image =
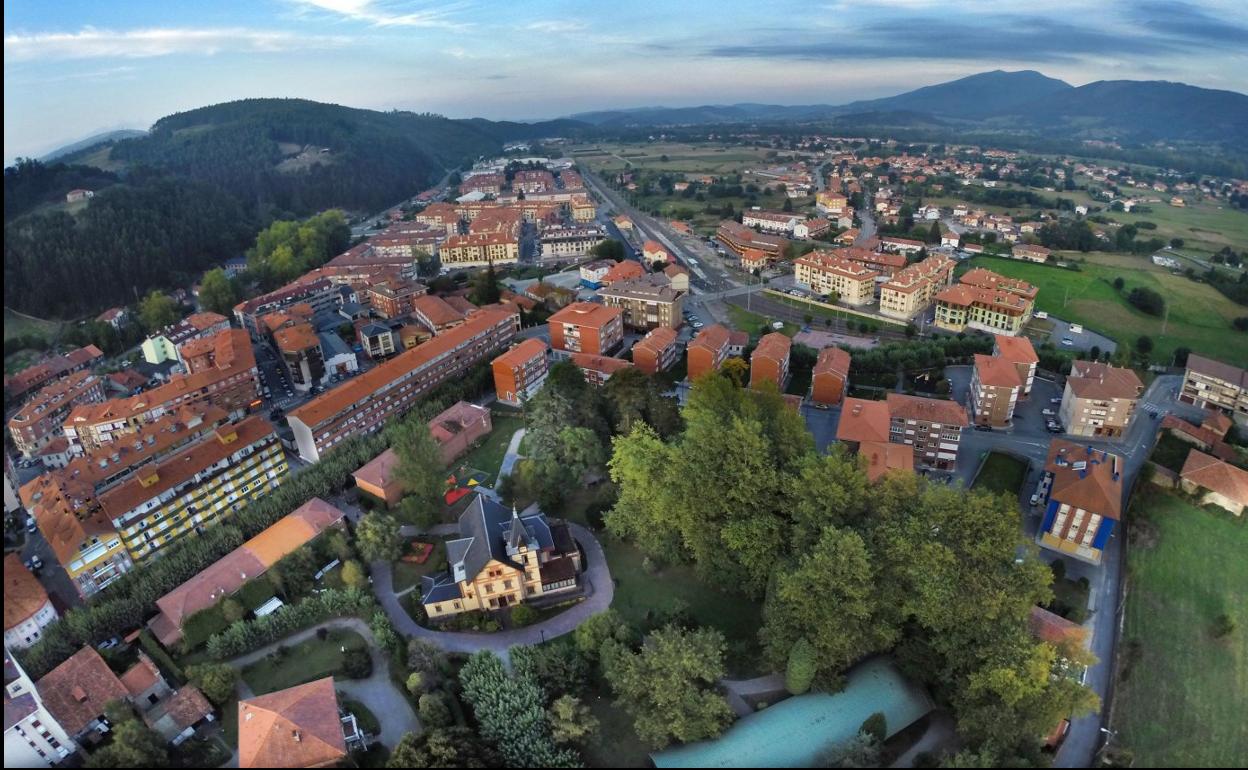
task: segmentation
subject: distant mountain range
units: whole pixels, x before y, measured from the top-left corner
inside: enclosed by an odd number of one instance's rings
[[[146,131],[134,129],[121,129],[94,134],[85,138],[62,146],[45,154],[38,158],[42,162],[51,162],[63,157],[69,155],[104,144],[146,135]]]
[[[1005,72],[998,69],[888,97],[845,104],[782,105],[749,103],[670,108],[658,107],[578,113],[567,118],[605,128],[683,126],[751,122],[830,122],[856,126],[935,125],[960,125],[968,129],[1010,130],[1075,138],[1117,138],[1136,141],[1173,140],[1226,143],[1242,148],[1248,147],[1248,95],[1161,81],[1100,81],[1077,87],[1034,71]]]

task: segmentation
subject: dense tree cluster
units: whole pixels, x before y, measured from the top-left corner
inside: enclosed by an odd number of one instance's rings
[[[105,188],[117,183],[118,177],[113,173],[89,166],[58,163],[46,164],[30,158],[19,158],[14,166],[6,167],[4,173],[4,219],[6,223],[12,219],[44,204],[64,202],[66,193],[74,189],[86,189],[97,193]]]
[[[350,241],[350,229],[341,210],[329,210],[300,221],[278,220],[257,235],[255,244],[247,253],[249,278],[258,280],[262,288],[267,290],[283,284],[324,263],[346,249]]]
[[[580,767],[582,762],[574,750],[560,747],[553,739],[550,720],[546,710],[547,695],[536,681],[524,675],[509,675],[504,668],[502,662],[492,651],[482,651],[473,655],[459,673],[465,701],[471,706],[482,738],[494,745],[509,767]]]

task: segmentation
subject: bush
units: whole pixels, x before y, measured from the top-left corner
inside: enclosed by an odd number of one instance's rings
[[[199,689],[209,701],[218,706],[223,705],[234,697],[238,675],[236,670],[228,664],[204,663],[187,668],[188,681]]]
[[[885,715],[881,712],[875,712],[866,719],[860,728],[859,733],[873,737],[878,742],[883,742],[887,736],[887,724]]]
[[[424,672],[416,671],[409,674],[404,685],[411,695],[418,695],[424,692],[428,687],[427,683],[428,677]]]
[[[1165,300],[1157,291],[1144,287],[1137,287],[1128,294],[1128,302],[1143,312],[1155,316],[1159,316],[1163,314],[1165,307]]]
[[[1228,613],[1222,613],[1215,619],[1213,629],[1213,634],[1215,638],[1222,638],[1227,637],[1234,633],[1237,627],[1233,618]]]
[[[448,726],[453,722],[450,710],[444,698],[436,693],[425,693],[418,698],[418,713],[422,724],[426,729],[444,727]]]
[[[351,679],[364,679],[371,676],[373,667],[371,657],[367,648],[348,649],[343,658],[342,671],[345,677]]]
[[[360,589],[350,588],[341,590],[327,589],[269,615],[249,621],[238,621],[209,639],[206,648],[207,656],[214,660],[225,660],[272,643],[297,631],[336,617],[352,616],[371,617],[378,608],[372,595]]]
[[[785,678],[785,685],[788,692],[793,695],[799,695],[807,692],[813,682],[816,671],[816,664],[814,647],[804,638],[800,638],[790,650],[787,663]]]
[[[540,619],[540,613],[532,607],[527,605],[522,604],[512,608],[510,618],[513,625],[517,627],[524,627],[532,624],[536,622]]]

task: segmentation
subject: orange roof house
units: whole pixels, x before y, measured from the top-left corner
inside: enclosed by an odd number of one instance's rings
[[[127,699],[129,693],[123,683],[94,648],[86,646],[37,681],[36,687],[48,711],[69,735],[76,736],[94,725],[103,716],[105,705],[111,701]]]
[[[48,594],[37,578],[24,566],[18,553],[12,552],[4,557],[3,570],[4,592],[3,591],[5,642],[6,646],[26,646],[23,642],[15,645],[8,635],[11,630],[15,631],[29,620],[36,620],[36,626],[40,627],[56,617],[55,610],[51,608]],[[48,619],[44,623],[34,616],[44,612]]]
[[[1214,503],[1236,515],[1241,515],[1248,504],[1248,472],[1193,448],[1189,453],[1180,473],[1180,483],[1183,489],[1189,493],[1201,495],[1202,504]]]
[[[837,431],[837,440],[850,444],[860,444],[868,442],[889,442],[890,418],[887,402],[875,401],[856,398],[845,398],[843,404]]]
[[[238,702],[238,760],[240,768],[315,768],[333,766],[347,757],[347,749],[339,713],[339,706],[332,676],[312,682]]]
[[[646,274],[642,265],[638,262],[630,260],[625,260],[618,263],[607,272],[600,282],[604,286],[608,286],[616,282],[638,278]]]
[[[786,388],[789,380],[789,363],[791,348],[791,338],[779,332],[773,332],[763,336],[753,352],[750,361],[751,380],[750,384],[751,388],[757,388],[765,381],[773,382],[781,392]]]
[[[812,373],[811,400],[817,404],[826,405],[835,405],[841,403],[848,380],[851,358],[849,353],[839,348],[829,347],[820,351]]]
[[[1120,456],[1091,446],[1062,439],[1051,441],[1044,478],[1041,482],[1045,503],[1045,511],[1037,539],[1041,546],[1064,553],[1091,563],[1099,564],[1103,550],[1121,515],[1122,507],[1124,462]]]
[[[873,483],[881,479],[886,473],[898,471],[913,474],[915,469],[914,454],[911,448],[903,444],[897,444],[886,442],[869,441],[860,443],[858,450],[858,455],[865,459],[867,478]]]
[[[727,328],[719,324],[712,324],[701,330],[687,346],[687,372],[689,381],[694,382],[699,377],[709,372],[717,371],[728,356],[731,334]]]

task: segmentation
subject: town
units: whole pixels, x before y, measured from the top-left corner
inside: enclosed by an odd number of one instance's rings
[[[584,112],[525,122],[349,108],[301,99],[248,99],[168,114],[147,131],[109,136],[6,167],[4,554],[5,767],[1033,767],[1242,766],[1248,759],[1243,672],[1248,656],[1248,177],[1220,130],[1103,124],[1074,111],[1034,122],[986,104],[1015,89],[1039,115],[1075,87],[1032,72],[991,71],[854,107],[739,105]],[[443,11],[402,15],[365,3],[295,11],[388,28],[443,29]],[[585,31],[571,21],[525,20],[527,41]],[[477,52],[454,47],[431,80],[472,68]],[[255,38],[250,56],[284,56],[290,43],[276,33]],[[333,60],[346,35],[305,42]],[[534,91],[532,114],[560,114]]]

